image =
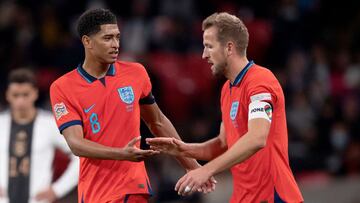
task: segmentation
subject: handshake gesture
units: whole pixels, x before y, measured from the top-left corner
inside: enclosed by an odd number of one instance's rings
[[[179,195],[188,195],[197,192],[207,193],[211,192],[215,190],[215,186],[217,182],[214,178],[211,173],[202,167],[199,167],[193,170],[189,170],[183,177],[179,179],[175,187],[175,189]],[[157,137],[159,138],[147,138],[146,141],[147,144],[150,145],[150,149],[156,151],[177,157],[183,157],[194,158],[190,153],[193,147],[193,144],[187,144],[182,141],[174,138]]]
[[[157,154],[161,153],[160,152],[155,150],[144,150],[137,147],[137,143],[139,143],[141,139],[141,136],[139,136],[134,138],[123,148],[122,149],[122,159],[134,162],[139,162],[145,160],[145,159]]]

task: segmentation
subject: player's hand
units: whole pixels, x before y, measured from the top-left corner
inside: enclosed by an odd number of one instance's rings
[[[197,193],[198,192],[205,194],[213,192],[216,188],[216,186],[217,182],[214,177],[211,177],[211,178],[197,189]],[[193,193],[193,191],[191,191],[184,194],[185,195],[189,195]]]
[[[200,192],[206,194],[214,191],[216,188],[217,181],[216,180],[212,175],[209,180],[199,188],[198,187],[197,192]],[[200,168],[202,166],[199,164],[197,164],[197,167],[192,169],[186,169],[186,173],[187,173],[193,170]],[[192,193],[188,193],[186,195],[190,194]]]
[[[149,150],[143,150],[136,147],[136,143],[140,142],[141,138],[140,136],[133,139],[123,148],[122,149],[123,159],[126,160],[135,162],[139,162],[142,161],[147,158],[154,155],[159,154],[159,152],[151,149]]]
[[[159,137],[157,138],[147,138],[146,141],[147,144],[150,145],[150,149],[152,149],[164,153],[175,156],[186,156],[185,151],[189,148],[188,144],[187,144],[182,141],[175,138],[171,138]]]
[[[157,138],[147,138],[146,140],[147,144],[149,144],[151,149],[175,156],[187,156],[187,151],[191,149],[190,148],[189,144],[185,143],[182,141],[175,138],[170,138],[161,137]],[[197,189],[198,192],[207,193],[212,192],[215,190],[217,181],[216,181],[214,177],[210,177],[208,180]],[[186,169],[187,173],[191,171],[201,167],[202,166],[198,164],[195,168],[190,169]],[[189,192],[183,195],[188,195],[192,193],[193,192]]]
[[[201,192],[205,194],[212,192],[216,189],[217,180],[216,182],[216,180],[212,175],[209,180],[199,188],[196,190],[199,192]]]
[[[181,178],[180,178],[175,187],[175,189],[178,193],[179,195],[183,195],[183,196],[191,194],[197,191],[206,193],[209,192],[213,191],[215,188],[216,180],[211,176],[210,172],[205,169],[203,166],[199,168],[191,171],[186,174]]]
[[[57,197],[54,191],[51,187],[50,187],[45,190],[38,193],[35,197],[36,200],[39,201],[50,202],[54,202],[57,198]]]

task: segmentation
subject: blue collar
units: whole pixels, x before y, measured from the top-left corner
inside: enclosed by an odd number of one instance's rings
[[[247,63],[247,64],[240,72],[236,77],[233,84],[232,85],[230,81],[230,88],[234,86],[238,86],[236,85],[240,84],[241,81],[244,76],[248,70],[254,63],[254,61],[252,60]]]
[[[78,73],[89,83],[91,83],[97,80],[98,79],[94,77],[85,71],[81,64],[79,64],[77,68]],[[106,76],[114,76],[115,74],[115,69],[114,64],[111,64],[106,74]]]

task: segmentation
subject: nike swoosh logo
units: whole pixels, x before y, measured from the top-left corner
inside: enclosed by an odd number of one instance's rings
[[[90,108],[84,109],[85,114],[86,113],[87,113],[96,105],[94,104],[89,107]]]

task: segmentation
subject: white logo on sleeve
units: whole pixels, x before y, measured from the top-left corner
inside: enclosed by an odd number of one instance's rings
[[[251,102],[258,101],[271,101],[271,94],[269,93],[260,93],[255,95],[254,95],[250,97],[251,101]]]
[[[256,102],[251,102],[249,105],[249,109],[248,120],[251,120],[257,118],[263,118],[271,122],[272,118],[272,107],[269,103],[260,101],[254,101]]]
[[[54,109],[54,113],[55,113],[56,120],[58,120],[63,116],[68,114],[68,112],[64,103],[62,102],[60,103],[56,103],[53,108]]]

